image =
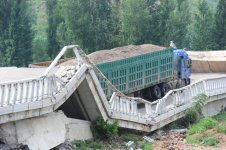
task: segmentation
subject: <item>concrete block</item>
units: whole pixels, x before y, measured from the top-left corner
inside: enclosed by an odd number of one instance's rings
[[[66,132],[65,124],[67,123],[67,119],[63,113],[61,112],[57,112],[59,113],[53,113],[45,115],[44,116],[35,118],[18,121],[15,123],[16,127],[16,131],[19,144],[20,143],[27,144],[31,150],[47,150],[52,148],[64,142],[66,137],[65,138],[67,130]]]
[[[85,140],[92,139],[93,137],[92,133],[90,128],[91,122],[82,120],[74,119],[69,119],[69,124],[67,125],[68,129],[67,136],[70,141],[79,140]]]

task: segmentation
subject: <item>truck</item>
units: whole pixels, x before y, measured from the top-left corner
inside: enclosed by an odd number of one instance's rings
[[[174,47],[161,47],[156,46],[156,50],[154,45],[150,46],[152,50],[148,51],[148,44],[146,44],[146,48],[144,45],[138,46],[131,45],[133,46],[122,47],[118,48],[120,52],[119,56],[115,56],[120,58],[118,59],[114,59],[115,55],[114,54],[118,51],[113,49],[111,54],[113,58],[107,61],[108,53],[110,51],[98,51],[97,54],[93,54],[89,55],[90,59],[94,61],[94,62],[98,68],[113,85],[119,90],[128,96],[139,97],[143,98],[147,100],[152,101],[162,98],[169,90],[182,87],[190,84],[191,67],[192,63],[185,49],[178,49]],[[112,91],[108,87],[100,78],[99,80],[101,85],[108,98],[112,95]],[[125,58],[122,52],[129,53]],[[138,52],[133,53],[136,46]],[[139,52],[139,48],[142,49],[146,49]],[[99,60],[98,57],[101,59],[103,60]]]

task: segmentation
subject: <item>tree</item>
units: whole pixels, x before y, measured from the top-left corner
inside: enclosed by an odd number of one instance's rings
[[[47,47],[48,43],[47,36],[47,31],[48,23],[45,23],[48,21],[48,17],[46,14],[47,10],[46,5],[47,1],[39,0],[27,0],[29,7],[29,13],[31,14],[32,26],[32,31],[34,35],[33,42],[33,50],[32,61],[34,62],[38,62],[45,61],[50,59],[47,53]]]
[[[207,2],[204,0],[199,0],[197,12],[194,17],[193,19],[193,23],[191,25],[189,29],[189,36],[190,48],[194,50],[206,50],[211,49],[215,47],[215,44],[213,34],[214,24],[213,19],[213,15],[208,6]]]
[[[149,12],[145,1],[143,0],[124,0],[122,3],[122,7],[120,15],[121,29],[121,31],[123,35],[123,40],[125,44],[139,44],[143,43],[147,41],[146,36],[148,32],[149,18]]]
[[[72,0],[69,0],[65,1],[61,1],[59,4],[59,8],[61,12],[63,20],[59,25],[57,33],[59,41],[60,41],[65,44],[74,44],[72,43],[78,44],[82,47],[89,52],[92,52],[99,49],[104,49],[109,47],[109,32],[110,21],[109,21],[111,9],[108,0],[78,0],[76,1]],[[64,40],[63,37],[67,37],[65,36],[70,37],[69,41]],[[67,32],[63,34],[62,30]]]
[[[54,58],[57,54],[59,52],[60,48],[59,44],[57,40],[57,28],[61,20],[56,11],[57,4],[57,0],[47,0],[46,3],[47,8],[48,22],[47,35],[48,47],[47,45],[48,53],[49,57]]]
[[[5,7],[0,11],[1,15],[0,16],[5,19],[1,23],[0,27],[0,31],[1,35],[0,36],[1,40],[0,49],[2,57],[0,65],[3,66],[8,66],[12,65],[19,66],[26,66],[30,61],[31,63],[32,51],[32,42],[33,36],[31,28],[30,19],[29,15],[27,11],[27,3],[26,1],[18,0],[16,1],[4,0],[0,2],[3,4],[1,6]]]
[[[181,48],[189,46],[187,42],[188,25],[189,27],[191,20],[191,14],[188,0],[177,0],[176,3],[176,8],[171,12],[170,17],[168,21],[168,26],[166,30],[166,39],[164,43],[166,44],[170,42],[168,41],[174,41],[177,47],[181,47]]]
[[[150,36],[151,41],[153,44],[162,45],[168,45],[169,42],[168,35],[167,31],[169,27],[170,15],[174,9],[175,8],[175,4],[174,1],[170,0],[157,0],[154,2],[149,0],[151,5],[149,6],[150,12],[150,28],[149,26],[150,32]]]
[[[225,49],[226,47],[226,1],[224,0],[220,0],[218,4],[215,17],[216,23],[216,33],[215,31],[216,42],[218,45],[217,49]]]
[[[123,37],[120,31],[120,12],[121,4],[120,0],[112,0],[111,7],[110,19],[108,20],[110,20],[110,24],[109,29],[110,30],[109,35],[109,44],[111,48],[119,46],[123,44],[122,37]]]

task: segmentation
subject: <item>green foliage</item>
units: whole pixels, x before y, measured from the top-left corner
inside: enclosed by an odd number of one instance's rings
[[[0,66],[8,66],[12,65],[25,66],[32,61],[34,62],[47,60],[55,57],[60,49],[65,45],[76,44],[80,45],[86,52],[90,53],[97,50],[106,49],[128,44],[139,44],[150,43],[160,45],[168,46],[169,41],[174,41],[179,48],[187,47],[196,50],[221,49],[225,49],[226,45],[225,39],[226,37],[226,12],[226,4],[225,0],[194,0],[121,0],[93,0],[91,1],[79,0],[2,0],[0,2]]]
[[[123,0],[122,3],[122,7],[120,15],[121,31],[123,35],[123,40],[125,44],[140,44],[146,42],[146,37],[148,29],[149,19],[149,14],[146,3],[144,0]]]
[[[226,121],[226,112],[221,112],[223,113],[220,113],[214,116],[213,118],[219,122],[224,121]]]
[[[198,118],[199,114],[198,115],[197,110],[193,107],[189,108],[188,108],[185,113],[186,122],[189,124],[192,124],[194,123],[198,120],[199,116]]]
[[[128,134],[130,133],[122,135],[122,137],[123,141],[128,142],[128,141],[132,141],[137,142],[139,140],[138,137],[133,134]]]
[[[56,12],[57,2],[57,0],[47,0],[46,3],[48,18],[48,26],[47,30],[48,38],[47,37],[48,43],[48,53],[49,57],[53,58],[56,57],[57,53],[59,52],[60,48],[59,44],[57,40],[57,28],[61,20],[61,19]]]
[[[109,20],[111,11],[109,4],[106,0],[95,0],[89,1],[79,0],[73,1],[75,0],[69,0],[65,1],[60,1],[59,4],[58,8],[60,12],[59,14],[60,14],[63,20],[61,24],[61,28],[57,29],[58,35],[62,35],[65,34],[70,37],[69,41],[66,40],[62,37],[56,37],[59,39],[68,45],[68,44],[72,44],[72,42],[73,42],[80,45],[90,52],[92,52],[98,49],[101,49],[109,47],[109,29],[111,29]],[[65,33],[62,31],[67,31],[69,33]],[[63,30],[59,30],[62,29],[62,23],[63,25]]]
[[[214,128],[217,132],[226,134],[226,126],[224,125],[216,125],[216,127]]]
[[[209,135],[203,137],[199,135],[194,136],[196,137],[192,137],[190,136],[186,137],[186,143],[194,145],[198,146],[197,145],[215,146],[217,146],[219,144],[219,140],[213,136]]]
[[[192,136],[186,136],[185,141],[187,144],[193,144],[191,145],[195,146],[199,145],[199,141],[201,138],[201,136],[200,135],[196,135],[194,136],[190,137]]]
[[[217,121],[211,118],[206,117],[206,118],[201,119],[199,122],[193,125],[189,128],[188,132],[190,135],[193,134],[197,133],[201,133],[207,130],[207,129],[211,129],[215,127],[216,124],[217,126]]]
[[[152,148],[153,143],[151,143],[147,142],[149,143],[145,143],[142,145],[142,149],[145,150],[153,150],[153,146]]]
[[[72,144],[74,144],[76,148],[74,149],[79,149],[83,150],[90,149],[101,149],[105,146],[94,141],[76,141]]]
[[[204,103],[207,99],[207,96],[205,94],[202,94],[198,95],[195,99],[194,105],[193,106],[186,110],[185,115],[185,120],[188,125],[191,124],[195,123],[197,121],[201,118],[202,114],[202,108],[204,104]]]
[[[170,14],[166,31],[165,41],[164,44],[168,44],[170,40],[171,41],[174,41],[177,46],[177,47],[184,48],[182,47],[187,47],[189,46],[187,42],[188,35],[188,26],[190,25],[191,21],[191,10],[190,5],[188,0],[177,0],[175,3],[176,7],[172,10]]]
[[[33,34],[31,28],[31,21],[28,10],[28,5],[26,1],[11,1],[4,0],[0,1],[0,14],[2,22],[0,24],[0,55],[1,53],[0,60],[0,66],[8,66],[12,65],[17,66],[26,66],[32,59],[32,44]]]
[[[214,29],[213,14],[209,8],[208,3],[207,4],[206,0],[199,0],[198,6],[193,19],[194,20],[189,28],[189,38],[190,48],[193,50],[209,50],[215,48],[216,46],[213,33]]]
[[[219,140],[216,138],[210,135],[208,136],[206,136],[201,139],[200,138],[200,143],[204,145],[213,146],[217,146],[219,144]]]
[[[103,120],[102,118],[98,118],[91,126],[92,131],[94,135],[96,138],[105,139],[109,139],[115,136],[116,134],[117,136],[118,130],[118,123],[117,121],[113,121],[113,123],[108,123],[108,122]]]
[[[170,0],[164,0],[156,1],[158,0],[149,2],[150,6],[149,5],[150,14],[150,18],[149,23],[150,21],[149,34],[149,38],[150,38],[152,43],[154,44],[163,45],[167,45],[168,47],[169,41],[168,42],[169,37],[169,32],[171,32],[170,34],[174,34],[171,31],[167,32],[167,31],[170,26],[172,27],[176,27],[171,24],[173,22],[171,21],[170,20],[170,15],[175,8],[175,4],[174,1]]]
[[[218,4],[215,16],[216,27],[215,32],[216,42],[218,45],[217,49],[225,49],[226,47],[226,40],[225,42],[226,36],[226,1],[224,0],[220,0]]]

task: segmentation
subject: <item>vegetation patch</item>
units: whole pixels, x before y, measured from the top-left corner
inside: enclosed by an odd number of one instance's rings
[[[211,129],[214,128],[217,123],[217,121],[211,118],[208,117],[206,118],[201,119],[198,123],[193,125],[189,128],[188,133],[189,134],[201,133],[207,130],[207,129]]]
[[[192,124],[196,122],[203,116],[202,113],[202,107],[203,107],[205,102],[207,99],[207,95],[203,94],[198,95],[195,99],[195,101],[192,107],[186,110],[185,115],[185,121],[187,125],[188,125]]]
[[[131,141],[138,142],[139,140],[138,136],[133,134],[128,133],[123,135],[122,136],[122,140],[126,142]]]
[[[115,137],[113,136],[117,135],[118,131],[118,123],[117,121],[113,121],[113,123],[108,122],[103,120],[102,118],[98,118],[95,122],[92,123],[91,127],[93,134],[95,138],[105,139],[109,139]]]
[[[204,145],[213,146],[217,146],[219,144],[219,140],[213,136],[209,135],[207,136],[206,136],[201,139],[200,140],[200,144]]]
[[[196,123],[190,126],[185,140],[187,144],[189,144],[197,146],[201,145],[208,146],[218,146],[220,143],[219,139],[220,139],[223,137],[221,133],[226,134],[226,112],[223,112],[211,118],[207,117],[201,119]]]
[[[223,113],[220,113],[214,116],[213,119],[217,120],[219,122],[225,122],[226,120],[226,112],[221,112]]]
[[[89,141],[76,141],[73,143],[73,147],[76,149],[80,149],[82,150],[85,149],[83,150],[88,149],[100,149],[104,148],[104,145],[101,144],[94,141],[91,141],[87,140]]]

